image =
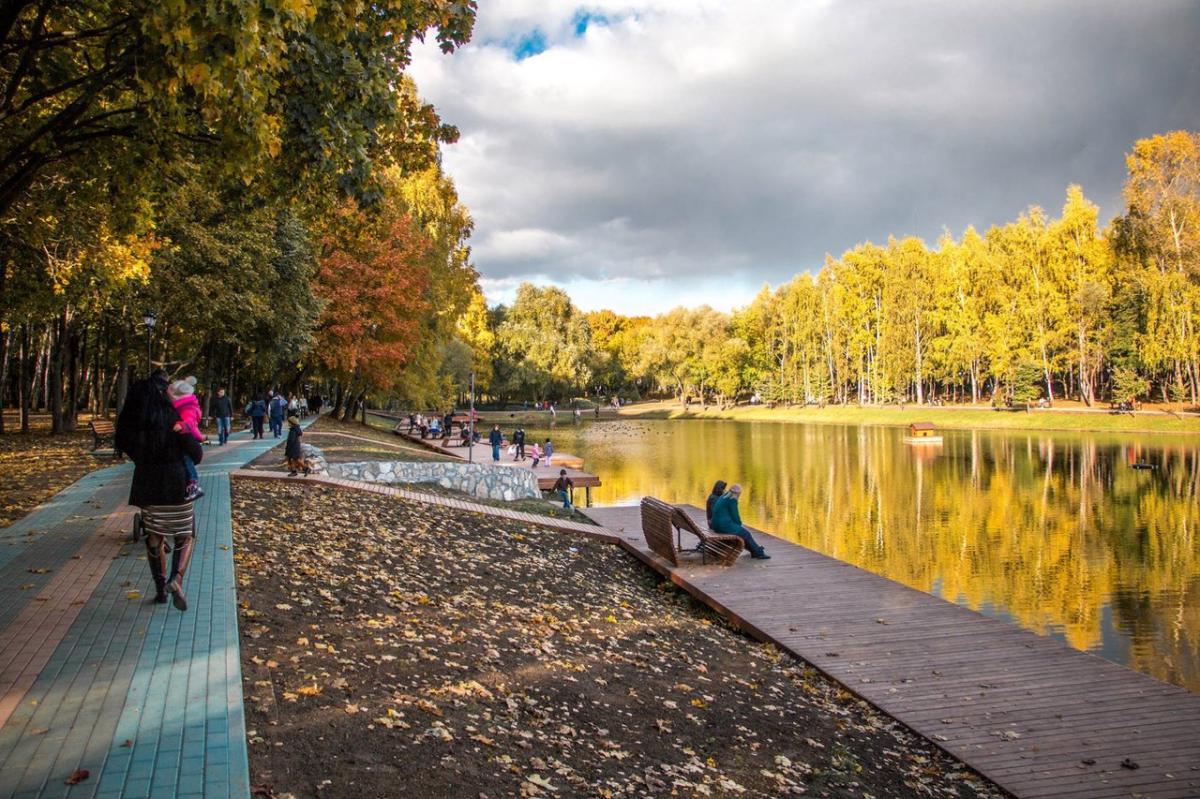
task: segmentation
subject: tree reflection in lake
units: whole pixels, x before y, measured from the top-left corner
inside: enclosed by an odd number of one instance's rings
[[[914,587],[1016,622],[1040,633],[1058,635],[1074,647],[1094,652],[1161,679],[1200,691],[1200,544],[1196,537],[1199,440],[1144,436],[1137,439],[1072,434],[945,431],[942,446],[903,444],[901,429],[719,421],[613,422],[555,429],[556,446],[585,457],[587,469],[600,475],[604,484],[594,495],[600,504],[631,502],[646,494],[701,505],[714,479],[736,480],[747,487],[741,503],[746,522]],[[1134,464],[1154,464],[1157,469],[1135,470]]]

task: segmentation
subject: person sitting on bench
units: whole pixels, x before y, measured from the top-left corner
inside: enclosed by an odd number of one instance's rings
[[[712,530],[713,516],[713,509],[715,504],[725,492],[727,484],[722,480],[717,480],[714,485],[711,492],[706,501],[706,518],[709,529]]]
[[[767,559],[771,558],[742,524],[738,508],[738,501],[743,488],[738,484],[731,485],[729,490],[714,503],[711,524],[711,528],[714,532],[730,535],[735,535],[742,538],[754,559]]]

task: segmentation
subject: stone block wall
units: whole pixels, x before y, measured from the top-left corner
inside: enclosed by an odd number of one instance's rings
[[[448,462],[373,461],[329,465],[329,476],[358,481],[389,484],[408,483],[435,483],[443,487],[461,491],[480,498],[508,501],[525,498],[539,498],[541,494],[537,485],[537,479],[531,470],[515,467],[502,467],[477,464]]]

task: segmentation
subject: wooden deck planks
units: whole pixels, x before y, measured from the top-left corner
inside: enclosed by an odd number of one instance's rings
[[[774,559],[763,563],[743,559],[730,569],[687,563],[673,569],[634,535],[623,536],[622,546],[751,633],[802,658],[1019,797],[1200,797],[1200,696],[1004,622],[888,580],[838,560],[756,531]],[[636,506],[590,509],[587,514],[610,531],[640,532],[640,512]],[[689,507],[688,512],[703,524],[703,511]],[[1137,770],[1121,767],[1125,759],[1138,763]]]

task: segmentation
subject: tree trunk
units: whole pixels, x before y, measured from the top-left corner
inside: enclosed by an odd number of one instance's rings
[[[7,397],[8,385],[8,377],[10,354],[13,332],[10,326],[3,334],[0,344],[0,434],[5,433],[4,416],[5,401]],[[0,277],[2,277],[2,271],[0,271]]]
[[[17,400],[20,411],[20,429],[22,433],[29,433],[29,408],[32,396],[32,380],[26,376],[30,373],[29,364],[29,350],[31,346],[31,340],[28,323],[22,323],[19,345],[18,371],[17,382]]]

